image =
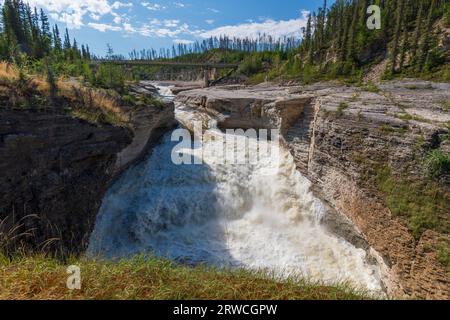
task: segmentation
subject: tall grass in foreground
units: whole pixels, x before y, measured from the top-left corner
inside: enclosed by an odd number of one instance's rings
[[[31,256],[17,256],[12,259],[0,254],[0,299],[146,299],[153,300],[176,299],[236,299],[251,300],[260,299],[279,300],[283,299],[302,300],[321,300],[325,299],[356,300],[373,298],[366,292],[355,290],[345,283],[332,286],[315,283],[311,283],[301,279],[291,279],[280,282],[262,273],[241,270],[233,271],[218,270],[206,267],[190,267],[177,265],[171,262],[155,258],[145,258],[141,256],[133,259],[116,262],[108,262],[84,258],[80,259],[70,258],[64,263],[41,255]],[[68,265],[78,265],[81,269],[82,286],[81,290],[69,291],[66,287],[67,274],[66,269]]]

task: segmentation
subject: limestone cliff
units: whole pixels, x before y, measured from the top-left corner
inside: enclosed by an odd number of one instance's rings
[[[450,120],[450,115],[445,107],[450,98],[450,85],[411,81],[383,83],[380,87],[355,88],[337,84],[326,83],[303,87],[279,87],[266,84],[253,87],[230,86],[181,92],[176,100],[215,119],[221,128],[280,128],[286,145],[293,154],[299,170],[313,182],[317,193],[335,209],[349,219],[362,237],[367,241],[371,254],[383,268],[383,280],[389,293],[395,296],[448,299],[450,283],[445,266],[437,258],[437,244],[449,240],[450,209],[445,201],[435,225],[423,229],[419,236],[414,237],[409,219],[391,211],[377,185],[380,168],[388,167],[393,177],[408,177],[411,184],[429,178],[422,159],[431,150],[439,150],[448,154],[448,140],[442,138],[448,134],[447,124]],[[436,183],[448,198],[448,174],[441,174]]]

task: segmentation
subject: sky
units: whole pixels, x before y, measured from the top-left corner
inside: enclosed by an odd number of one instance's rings
[[[88,44],[92,52],[98,55],[105,55],[108,42],[112,46],[116,54],[122,54],[126,56],[134,49],[139,50],[143,49],[169,47],[178,43],[188,43],[210,37],[224,35],[240,37],[255,37],[260,33],[270,34],[276,37],[289,36],[301,36],[301,29],[306,23],[307,14],[315,10],[322,5],[323,0],[190,0],[134,0],[130,1],[102,0],[27,0],[32,7],[43,8],[49,15],[50,21],[59,25],[60,29],[67,27],[72,37],[76,38],[79,43]]]

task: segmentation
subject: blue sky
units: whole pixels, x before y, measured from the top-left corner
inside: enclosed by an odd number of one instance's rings
[[[178,42],[188,42],[216,35],[226,34],[230,36],[253,36],[265,32],[278,36],[289,35],[300,36],[301,27],[305,25],[306,12],[315,10],[322,5],[323,0],[286,0],[282,1],[262,0],[144,0],[125,1],[121,0],[28,0],[30,5],[45,9],[49,14],[51,22],[59,24],[60,28],[68,27],[72,36],[76,37],[79,42],[88,44],[94,53],[102,55],[106,52],[106,44],[110,42],[116,53],[127,55],[133,49],[141,49],[169,47]]]

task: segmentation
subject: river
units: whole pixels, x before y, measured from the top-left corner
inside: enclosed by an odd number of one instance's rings
[[[142,253],[152,254],[189,265],[206,264],[219,267],[263,270],[278,277],[303,276],[311,280],[332,283],[347,281],[358,287],[375,292],[382,291],[378,267],[369,263],[366,252],[328,231],[321,223],[325,211],[322,202],[310,192],[311,183],[297,171],[294,161],[290,153],[282,149],[276,160],[280,163],[277,171],[268,174],[267,165],[273,159],[261,159],[257,163],[229,165],[222,164],[217,154],[209,154],[200,165],[175,165],[171,159],[172,151],[178,142],[173,142],[169,133],[145,161],[129,169],[109,190],[103,201],[91,239],[88,251],[90,255],[111,258],[129,257]],[[185,123],[189,115],[184,106],[178,105],[176,114],[180,123]],[[212,142],[206,138],[203,144],[185,152],[197,152]],[[172,98],[167,87],[161,87],[161,93],[168,99]],[[218,130],[214,130],[216,135],[226,135]]]

